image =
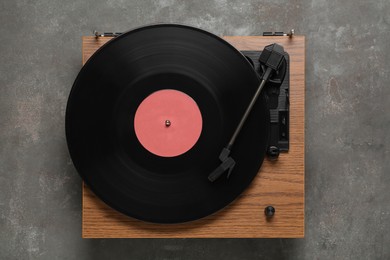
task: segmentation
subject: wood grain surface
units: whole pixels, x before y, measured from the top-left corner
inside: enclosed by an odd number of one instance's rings
[[[220,211],[203,219],[182,224],[156,224],[146,223],[126,216],[112,209],[95,196],[86,185],[83,185],[82,202],[82,238],[299,238],[304,237],[304,146],[305,86],[305,36],[283,37],[239,36],[227,36],[223,38],[240,50],[261,50],[264,46],[275,42],[283,45],[290,56],[290,149],[288,153],[282,153],[276,162],[265,160],[258,174],[249,188],[232,203]],[[92,36],[84,36],[82,44],[82,59],[84,64],[94,52],[112,38],[96,38]],[[271,220],[267,220],[264,214],[264,208],[269,205],[275,206],[276,211],[275,215]]]

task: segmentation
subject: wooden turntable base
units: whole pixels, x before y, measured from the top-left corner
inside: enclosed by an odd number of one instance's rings
[[[291,38],[284,36],[227,36],[223,38],[240,50],[262,50],[264,46],[273,43],[280,43],[290,55],[290,149],[288,153],[281,153],[278,160],[274,162],[265,159],[260,171],[250,186],[232,203],[221,211],[202,219],[182,224],[158,224],[146,223],[126,216],[112,209],[95,196],[85,184],[83,184],[82,203],[82,238],[89,238],[300,238],[304,237],[304,153],[305,83],[305,36],[295,36]],[[83,65],[97,49],[112,38],[104,37],[84,36],[82,40],[82,59]],[[276,211],[275,215],[270,219],[265,218],[264,210],[267,205],[272,205]]]

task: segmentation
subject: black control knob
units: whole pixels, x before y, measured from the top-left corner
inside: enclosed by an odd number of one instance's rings
[[[275,160],[279,157],[280,151],[278,147],[274,146],[269,146],[267,150],[267,154],[268,156],[271,160]]]
[[[274,216],[275,212],[275,208],[272,206],[267,206],[264,211],[264,212],[267,217],[271,217]]]

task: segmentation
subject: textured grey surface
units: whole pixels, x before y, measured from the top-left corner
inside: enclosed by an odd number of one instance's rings
[[[0,150],[0,259],[273,259],[390,259],[390,155],[389,151],[390,103],[390,76],[388,64],[390,60],[390,2],[386,0],[365,0],[329,1],[321,0],[209,1],[149,0],[145,1],[117,0],[102,1],[20,0],[1,0],[0,5]],[[296,29],[298,33],[307,35],[306,106],[306,239],[177,239],[81,240],[81,182],[69,158],[64,135],[64,114],[67,97],[74,79],[81,66],[81,36],[90,34],[93,29],[105,31],[121,31],[153,22],[179,22],[207,29],[219,35],[258,35],[264,31]]]

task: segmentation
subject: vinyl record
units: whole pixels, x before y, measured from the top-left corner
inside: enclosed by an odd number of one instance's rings
[[[257,88],[259,80],[251,65],[241,53],[221,38],[199,29],[181,25],[163,24],[138,28],[111,40],[97,51],[82,68],[71,90],[66,111],[66,134],[69,151],[74,164],[81,177],[96,195],[111,207],[129,216],[145,221],[163,223],[178,223],[202,218],[221,209],[230,203],[247,188],[259,170],[265,154],[268,135],[268,113],[264,95],[258,100],[232,150],[232,156],[237,163],[230,178],[223,177],[212,184],[207,177],[220,163],[218,155],[227,143]]]

